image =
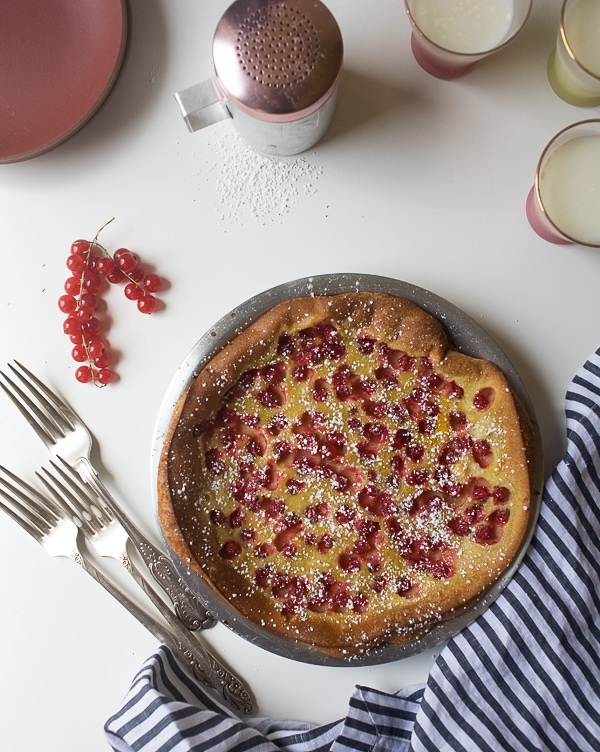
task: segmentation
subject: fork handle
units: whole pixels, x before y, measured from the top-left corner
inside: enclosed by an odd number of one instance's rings
[[[110,594],[123,606],[160,642],[167,645],[182,657],[185,662],[191,669],[195,677],[208,687],[221,692],[222,696],[235,711],[248,715],[254,712],[254,705],[250,694],[241,681],[230,672],[202,646],[174,619],[167,628],[151,616],[111,582],[101,571],[77,550],[72,553],[72,558]],[[140,581],[141,586],[154,603],[155,595],[150,593]],[[135,580],[139,578],[145,583],[144,578],[138,573]]]
[[[80,475],[123,527],[155,580],[170,598],[178,617],[188,630],[194,631],[213,627],[217,623],[215,619],[182,581],[169,558],[151,543],[135,524],[122,510],[103,483],[95,469],[86,457],[82,457],[75,462],[76,468]]]
[[[252,705],[249,693],[241,681],[224,666],[196,639],[185,628],[131,561],[122,562],[168,624],[173,637],[176,641],[178,650],[183,653],[192,667],[196,677],[213,688],[215,683],[222,686],[224,696],[235,709],[246,714],[252,712]]]

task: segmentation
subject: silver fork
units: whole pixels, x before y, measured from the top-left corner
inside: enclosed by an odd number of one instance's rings
[[[185,659],[196,677],[209,687],[220,692],[225,700],[237,711],[246,714],[252,713],[254,709],[251,697],[242,682],[217,661],[176,619],[171,617],[168,628],[151,616],[109,580],[85,555],[79,543],[79,536],[83,534],[93,543],[101,528],[94,515],[94,510],[98,509],[89,495],[82,501],[64,485],[65,471],[61,471],[61,478],[46,469],[36,474],[43,481],[47,492],[43,495],[35,488],[20,479],[8,470],[0,466],[0,495],[7,503],[0,502],[0,508],[45,548],[50,555],[70,557],[76,562],[102,586],[161,642],[167,645]],[[73,509],[81,510],[79,527],[72,518]],[[162,601],[163,616],[173,615]],[[119,536],[115,526],[112,532]],[[148,595],[152,593],[142,586]],[[87,493],[81,486],[82,493]],[[107,523],[107,528],[114,523]]]
[[[189,630],[211,628],[217,621],[198,600],[180,578],[168,557],[153,545],[121,508],[105,486],[91,462],[92,438],[90,431],[78,415],[39,379],[18,361],[7,365],[18,383],[0,370],[0,385],[43,442],[52,453],[65,459],[94,491],[102,503],[121,524],[154,578],[170,598],[178,616]]]

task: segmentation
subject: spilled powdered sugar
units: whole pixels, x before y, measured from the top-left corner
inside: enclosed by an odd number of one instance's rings
[[[311,163],[310,158],[314,156],[314,152],[290,157],[270,157],[254,151],[232,127],[230,123],[225,123],[222,128],[213,128],[209,136],[206,160],[209,178],[214,183],[216,207],[220,224],[224,227],[234,222],[242,225],[245,219],[250,219],[264,225],[279,223],[302,196],[312,196],[316,194],[316,182],[322,174],[322,168]]]

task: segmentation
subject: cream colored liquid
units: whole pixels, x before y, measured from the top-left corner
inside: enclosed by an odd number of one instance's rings
[[[567,13],[564,20],[565,35],[573,53],[583,67],[595,75],[600,77],[600,0],[578,0]]]
[[[566,235],[581,242],[600,243],[600,135],[581,136],[561,146],[551,155],[539,176],[539,188],[542,201],[548,216]]]
[[[445,49],[461,53],[478,53],[493,49],[504,40],[509,31],[514,13],[513,0],[416,0],[411,7],[411,12],[417,25],[429,39]]]

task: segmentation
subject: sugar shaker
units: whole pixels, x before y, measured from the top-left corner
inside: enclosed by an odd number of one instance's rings
[[[225,12],[218,24],[213,39],[212,53],[215,76],[176,93],[175,97],[189,130],[193,132],[227,118],[232,118],[234,126],[250,146],[263,153],[278,156],[293,155],[307,150],[321,139],[332,121],[343,59],[343,41],[338,24],[328,8],[318,0],[236,0]]]

